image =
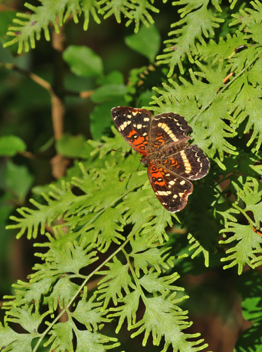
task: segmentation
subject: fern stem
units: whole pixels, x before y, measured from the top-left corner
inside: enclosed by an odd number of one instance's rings
[[[248,216],[244,210],[235,204],[233,204],[233,207],[242,213],[248,221],[249,223],[255,225],[252,219]]]
[[[136,284],[136,286],[140,292],[140,295],[145,305],[146,305],[146,297],[142,289],[136,274],[130,261],[128,253],[124,250],[124,247],[122,250],[125,256],[129,266],[131,272],[134,280]]]

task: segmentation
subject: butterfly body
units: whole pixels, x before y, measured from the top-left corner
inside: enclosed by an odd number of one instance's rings
[[[137,109],[129,107],[116,107],[111,110],[113,120],[117,128],[122,135],[132,148],[142,155],[141,163],[148,167],[148,177],[154,191],[161,204],[170,212],[176,212],[182,210],[186,205],[188,195],[192,193],[193,189],[193,184],[188,180],[196,180],[205,176],[209,170],[209,160],[201,149],[196,145],[190,145],[186,142],[191,138],[187,134],[191,129],[184,117],[173,113],[165,113],[153,116],[150,111],[143,109]]]

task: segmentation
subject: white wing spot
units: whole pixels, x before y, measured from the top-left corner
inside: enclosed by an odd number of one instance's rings
[[[138,124],[137,127],[139,129],[143,128],[142,127],[142,124]]]
[[[185,172],[188,173],[190,173],[192,169],[187,157],[184,150],[181,151],[181,156],[184,163],[185,168]]]
[[[144,118],[144,121],[149,121],[151,119],[147,118]]]
[[[173,197],[174,198],[176,199],[178,197],[177,194],[174,194]]]
[[[162,196],[166,196],[172,193],[170,192],[172,191],[157,191],[156,194]]]
[[[176,183],[172,180],[170,181],[169,182],[170,185],[174,185]]]
[[[126,121],[121,125],[119,126],[119,130],[124,130],[130,123],[131,125],[131,121]]]
[[[183,180],[180,182],[180,185],[184,185],[186,182],[187,181]]]
[[[178,141],[178,137],[177,139],[176,137],[173,133],[171,129],[164,123],[158,123],[158,127],[162,128],[169,136],[174,142]]]

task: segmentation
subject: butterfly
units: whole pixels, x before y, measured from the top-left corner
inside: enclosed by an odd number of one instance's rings
[[[122,106],[112,108],[111,112],[112,118],[118,130],[130,146],[136,151],[142,155],[141,163],[149,168],[147,170],[150,183],[158,199],[164,208],[173,213],[181,210],[186,206],[188,197],[193,191],[193,186],[190,180],[197,180],[202,178],[207,175],[210,167],[209,160],[203,151],[196,145],[189,145],[187,141],[191,138],[187,134],[191,129],[184,117],[174,113],[164,113],[153,116],[148,110]]]

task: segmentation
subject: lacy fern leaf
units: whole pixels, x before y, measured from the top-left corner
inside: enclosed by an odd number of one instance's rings
[[[58,0],[47,0],[43,2],[42,1],[40,6],[35,6],[25,3],[26,7],[34,13],[30,14],[17,13],[17,18],[15,18],[13,22],[19,26],[10,27],[7,35],[14,37],[14,39],[4,44],[5,47],[18,42],[18,53],[27,52],[30,48],[35,48],[35,41],[40,39],[42,29],[44,32],[45,38],[48,42],[50,40],[49,23],[52,23],[56,32],[59,33],[59,25],[60,27],[71,14],[76,24],[79,16],[83,12],[85,16],[84,28],[87,30],[90,12],[95,20],[98,24],[100,21],[97,15],[97,9],[99,10],[98,2],[94,0],[66,0],[62,2]],[[58,22],[56,21],[58,16]]]
[[[199,40],[202,45],[205,45],[204,35],[207,39],[210,36],[214,36],[214,27],[219,27],[219,24],[225,20],[214,16],[213,12],[207,8],[209,0],[182,1],[175,1],[173,5],[182,5],[187,4],[184,9],[180,9],[182,19],[170,26],[173,27],[182,27],[168,33],[169,36],[177,36],[173,39],[166,40],[164,43],[168,45],[164,51],[168,53],[157,56],[158,63],[168,64],[170,68],[168,76],[172,76],[175,66],[178,65],[181,73],[184,73],[183,65],[182,63],[187,53],[190,62],[194,63],[193,56],[197,54],[196,40]],[[218,3],[217,5],[219,9]]]
[[[233,235],[222,241],[219,242],[222,244],[230,244],[236,242],[235,246],[233,246],[226,251],[227,256],[221,260],[231,262],[224,268],[229,268],[235,265],[238,265],[238,273],[241,274],[245,264],[247,264],[251,267],[255,267],[261,264],[257,256],[261,255],[262,251],[262,237],[256,233],[255,229],[260,227],[262,205],[261,200],[262,191],[258,192],[258,181],[253,178],[249,178],[245,184],[243,190],[236,185],[238,198],[237,202],[233,204],[232,208],[225,212],[221,212],[221,214],[225,219],[226,227],[219,232],[224,234],[229,233],[233,233]],[[245,225],[237,223],[237,219],[236,216],[242,213],[250,223]],[[238,203],[243,201],[245,205],[244,209],[240,208]],[[252,211],[254,218],[253,222],[248,214]]]

